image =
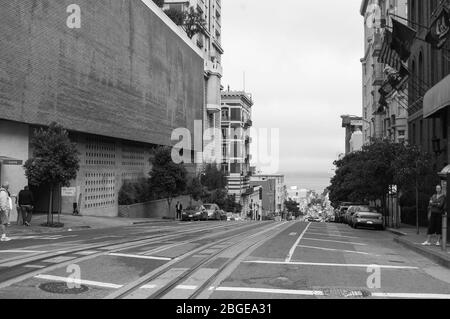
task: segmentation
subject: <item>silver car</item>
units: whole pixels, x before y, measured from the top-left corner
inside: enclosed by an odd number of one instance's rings
[[[377,229],[384,230],[384,223],[383,214],[379,213],[374,210],[373,210],[369,212],[358,212],[356,213],[352,216],[351,225],[353,228],[364,227],[376,228]]]

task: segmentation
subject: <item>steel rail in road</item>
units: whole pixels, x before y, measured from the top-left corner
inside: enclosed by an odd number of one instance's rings
[[[80,252],[88,250],[110,248],[116,246],[142,242],[144,244],[148,244],[143,241],[152,240],[158,238],[162,238],[166,236],[175,236],[181,234],[192,232],[192,231],[197,232],[219,228],[225,228],[231,225],[221,225],[213,227],[201,227],[175,231],[168,234],[166,233],[161,235],[155,236],[156,235],[140,237],[132,240],[126,239],[120,239],[113,242],[97,244],[80,244],[74,247],[71,247],[70,250],[66,249],[57,250],[53,252],[45,252],[31,255],[27,256],[15,257],[0,261],[0,267],[7,267],[6,265],[11,263],[11,262],[15,263],[15,266],[19,266],[27,263],[40,261],[40,260],[54,257],[58,257],[62,255],[71,254]],[[164,231],[159,230],[155,230],[155,233],[160,233]],[[164,238],[164,240],[169,240],[168,239]]]
[[[19,259],[17,266],[22,266],[33,263],[41,262],[51,258],[63,257],[68,255],[80,253],[86,251],[102,249],[105,250],[100,252],[77,258],[73,258],[69,260],[58,263],[55,263],[46,267],[26,272],[18,276],[14,275],[0,281],[0,289],[4,288],[16,283],[33,277],[40,274],[51,271],[72,264],[78,263],[101,256],[154,243],[157,242],[163,242],[179,238],[187,233],[191,234],[196,232],[209,231],[213,229],[226,229],[218,233],[211,234],[198,238],[197,240],[207,239],[211,237],[218,236],[231,232],[242,230],[255,225],[243,223],[236,227],[229,229],[232,225],[229,224],[212,227],[200,227],[192,229],[179,230],[174,233],[153,236],[137,239],[131,241],[121,240],[113,243],[85,246],[76,248],[69,251],[59,252],[34,256],[30,259],[24,258],[22,263]]]
[[[106,297],[106,299],[118,299],[127,298],[142,287],[156,279],[168,271],[169,268],[176,269],[176,265],[201,252],[219,244],[228,242],[238,238],[238,241],[231,243],[225,247],[218,250],[195,264],[188,270],[159,289],[146,298],[149,299],[160,299],[168,293],[173,290],[181,283],[188,278],[203,266],[213,261],[224,252],[230,249],[243,244],[242,232],[240,233],[209,244],[204,245],[192,251],[185,254],[178,259],[164,265],[152,272],[129,284],[118,291]],[[256,237],[261,235],[276,228],[278,228],[286,224],[286,222],[284,222],[250,235],[245,239]],[[227,266],[238,258],[249,249],[259,243],[255,242],[251,246],[244,249],[235,256],[226,262],[226,266]],[[220,273],[218,273],[209,280],[213,280]],[[258,231],[258,228],[254,228],[249,231]],[[273,223],[264,223],[263,225],[270,225]],[[204,287],[203,285],[197,289],[197,291]],[[225,269],[225,267],[221,267],[220,270]],[[268,239],[271,237],[265,237]]]

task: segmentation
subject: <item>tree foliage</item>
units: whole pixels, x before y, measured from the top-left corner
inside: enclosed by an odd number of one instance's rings
[[[34,136],[31,140],[31,148],[33,151],[31,158],[26,161],[24,165],[26,175],[30,184],[35,186],[48,185],[53,186],[57,185],[70,186],[70,181],[76,178],[79,167],[79,153],[76,147],[76,144],[71,142],[69,138],[68,133],[63,127],[53,122],[48,128],[36,130]]]
[[[194,9],[194,7],[190,7],[188,12],[185,15],[184,20],[183,27],[186,32],[188,37],[191,39],[197,34],[203,32],[203,31],[206,27],[206,22],[203,17],[201,13],[197,10],[199,9]]]
[[[286,203],[284,203],[287,210],[289,212],[297,215],[300,211],[299,204],[291,199],[289,199],[284,202]]]
[[[164,6],[165,2],[165,0],[153,0],[153,1],[158,7],[162,8]]]
[[[172,161],[171,154],[171,149],[168,147],[158,147],[155,151],[151,159],[152,169],[150,173],[150,180],[154,194],[160,198],[166,198],[170,209],[173,198],[182,195],[185,191],[187,187],[187,172],[183,164],[177,164]]]
[[[351,153],[339,160],[335,161],[336,173],[331,181],[330,192],[330,199],[334,207],[341,202],[365,202],[373,200],[380,200],[384,206],[386,196],[389,192],[390,185],[397,185],[397,190],[402,194],[410,193],[415,186],[416,182],[420,185],[425,184],[425,180],[433,178],[434,173],[431,168],[431,163],[429,155],[421,153],[416,147],[400,143],[394,143],[387,141],[374,141],[372,144],[364,146],[362,150],[358,152]]]
[[[50,192],[47,222],[46,225],[51,226],[50,220],[53,210],[53,190],[55,186],[69,186],[71,180],[75,179],[80,166],[79,165],[80,160],[76,144],[71,142],[67,131],[59,124],[52,122],[48,128],[43,128],[36,130],[31,141],[32,156],[24,163],[25,174],[28,180],[29,184],[36,186],[49,186]]]
[[[171,8],[164,10],[165,14],[177,25],[179,26],[183,26],[186,18],[186,13],[183,11],[174,8]]]
[[[220,170],[218,169],[217,165],[213,164],[208,164],[205,168],[202,175],[201,176],[201,184],[205,187],[206,187],[208,191],[211,191],[219,189],[223,189],[226,187],[227,183],[226,177],[224,173]]]

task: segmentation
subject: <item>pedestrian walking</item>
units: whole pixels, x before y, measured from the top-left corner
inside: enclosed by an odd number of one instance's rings
[[[181,220],[182,212],[183,208],[182,204],[178,201],[176,205],[176,208],[177,220]]]
[[[11,208],[11,200],[8,189],[9,189],[9,185],[6,181],[0,188],[0,224],[1,236],[0,241],[8,241],[11,239],[6,236],[6,228],[9,223],[9,215]]]
[[[23,190],[20,191],[18,197],[18,201],[19,209],[22,215],[23,223],[23,225],[27,226],[31,226],[32,212],[33,214],[34,204],[34,200],[32,192],[30,191],[28,186],[25,186]]]
[[[442,233],[442,216],[445,212],[446,208],[446,195],[442,192],[442,188],[439,184],[436,188],[436,194],[433,195],[430,200],[428,210],[428,223],[429,223],[428,227],[427,240],[421,245],[427,246],[431,246],[431,239],[433,235],[437,235],[436,246],[440,246],[440,241]]]

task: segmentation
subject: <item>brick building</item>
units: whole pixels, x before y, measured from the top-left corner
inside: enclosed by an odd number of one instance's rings
[[[153,148],[160,145],[172,145],[171,133],[174,128],[184,127],[194,132],[194,120],[203,121],[204,90],[204,63],[202,51],[150,0],[129,1],[85,0],[76,1],[80,9],[81,28],[69,28],[67,8],[74,1],[62,0],[38,1],[24,0],[20,1],[4,1],[0,3],[0,122],[0,156],[26,161],[31,153],[29,143],[35,128],[56,121],[68,129],[81,154],[81,168],[72,186],[77,187],[77,198],[81,198],[81,213],[87,215],[118,216],[118,192],[124,180],[132,180],[145,176],[150,171],[149,160]],[[1,165],[1,180],[10,182],[13,193],[17,193],[27,183],[21,166]],[[38,199],[37,210],[45,211],[48,204],[48,189],[34,189]],[[64,198],[62,212],[71,212],[73,198]],[[192,153],[203,151],[192,146]]]
[[[450,80],[448,76],[450,72],[450,45],[449,40],[442,50],[433,49],[430,44],[423,41],[416,40],[412,48],[412,54],[409,60],[409,70],[413,75],[409,85],[409,92],[408,96],[409,102],[409,140],[411,144],[420,146],[422,151],[434,154],[435,163],[434,167],[435,171],[439,171],[449,163],[450,149],[449,144],[450,140],[448,136],[450,113],[447,108],[450,104],[450,99],[439,106],[439,101],[433,102],[433,97],[442,92],[450,92]],[[414,23],[409,25],[418,31],[418,38],[424,39],[428,31],[425,27],[429,27],[436,14],[440,1],[436,0],[426,1],[411,0],[408,4],[409,19]],[[449,5],[450,1],[445,1],[440,5]]]

